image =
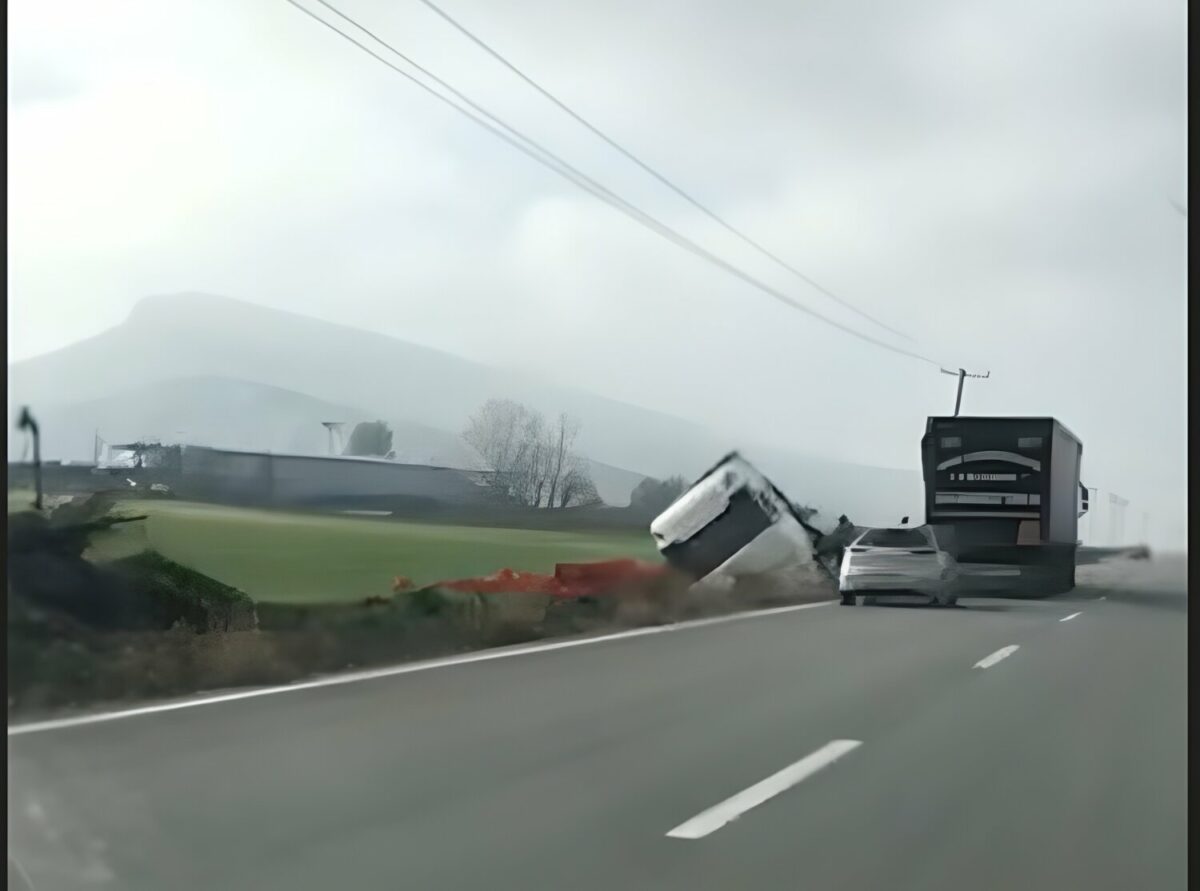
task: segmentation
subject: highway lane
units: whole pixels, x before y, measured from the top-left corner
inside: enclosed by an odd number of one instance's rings
[[[9,738],[9,846],[37,888],[626,888],[1183,888],[1186,874],[1186,588],[1181,561],[1081,568],[1079,590],[1048,601],[968,601],[965,610],[842,607],[836,605],[330,687],[316,688]],[[862,744],[701,838],[671,838],[666,833],[838,740]],[[975,664],[1011,645],[1018,648],[985,669]]]

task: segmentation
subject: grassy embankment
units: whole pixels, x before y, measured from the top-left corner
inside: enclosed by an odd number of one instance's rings
[[[57,507],[50,518],[28,512],[29,493],[10,493],[9,576],[9,714],[35,715],[101,703],[132,702],[237,686],[284,683],[325,672],[429,657],[556,636],[675,621],[744,608],[831,597],[826,584],[780,591],[751,585],[697,596],[679,574],[624,584],[597,597],[557,599],[537,593],[474,594],[428,587],[441,580],[489,574],[503,568],[551,573],[556,562],[588,562],[617,557],[657,559],[651,537],[642,530],[547,531],[247,509],[161,499],[107,500]],[[146,518],[80,534],[81,524],[121,516]],[[417,589],[390,596],[394,577],[407,576]]]
[[[441,580],[489,574],[504,567],[551,573],[556,562],[586,562],[626,556],[656,561],[657,552],[647,532],[605,530],[568,532],[430,524],[393,520],[245,509],[165,500],[130,501],[120,502],[119,514],[148,514],[147,521],[117,528],[95,542],[94,555],[102,558],[149,546],[175,561],[243,591],[259,602],[307,603],[361,600],[371,595],[390,595],[393,577],[404,576],[420,587]]]

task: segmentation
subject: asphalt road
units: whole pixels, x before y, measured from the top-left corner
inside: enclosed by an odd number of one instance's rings
[[[1183,560],[1081,568],[1076,592],[1046,601],[967,601],[956,610],[830,605],[482,662],[9,736],[9,849],[36,889],[606,889],[1183,889],[1186,883],[1187,595]],[[855,741],[827,764],[832,740]]]

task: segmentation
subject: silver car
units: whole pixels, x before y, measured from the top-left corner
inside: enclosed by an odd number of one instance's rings
[[[840,567],[839,586],[842,605],[855,605],[857,595],[863,595],[865,604],[871,604],[877,596],[900,597],[916,595],[934,604],[952,606],[958,601],[953,589],[958,571],[954,558],[940,547],[933,529],[923,526],[911,528],[879,528],[867,530],[845,549]]]

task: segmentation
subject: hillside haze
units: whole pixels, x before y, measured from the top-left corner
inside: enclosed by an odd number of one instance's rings
[[[398,458],[407,440],[415,461],[457,464],[471,459],[458,435],[470,414],[490,397],[517,399],[551,416],[565,410],[582,421],[578,450],[603,466],[595,468],[606,502],[623,503],[613,490],[631,488],[643,475],[695,477],[730,449],[741,449],[794,499],[870,522],[895,522],[901,513],[919,513],[920,481],[918,473],[853,465],[738,440],[737,431],[712,431],[682,419],[579,390],[568,389],[387,336],[223,297],[189,293],[143,299],[121,325],[68,347],[8,366],[10,413],[27,403],[42,420],[45,456],[89,460],[96,428],[111,441],[115,437],[178,439],[228,447],[325,454],[328,448],[320,420],[386,419],[396,429]],[[21,439],[9,434],[9,459],[19,455]]]
[[[48,403],[37,411],[38,422],[45,431],[49,457],[91,458],[94,434],[111,444],[143,440],[183,441],[195,445],[297,454],[329,454],[329,435],[321,422],[340,421],[345,424],[342,444],[334,440],[338,452],[355,423],[377,419],[375,414],[364,409],[321,400],[290,390],[238,379],[198,376],[151,382],[107,396],[65,404]],[[386,419],[393,430],[393,446],[397,461],[478,470],[486,464],[457,434],[402,419]],[[9,431],[9,454],[22,447],[23,434],[14,428]]]

